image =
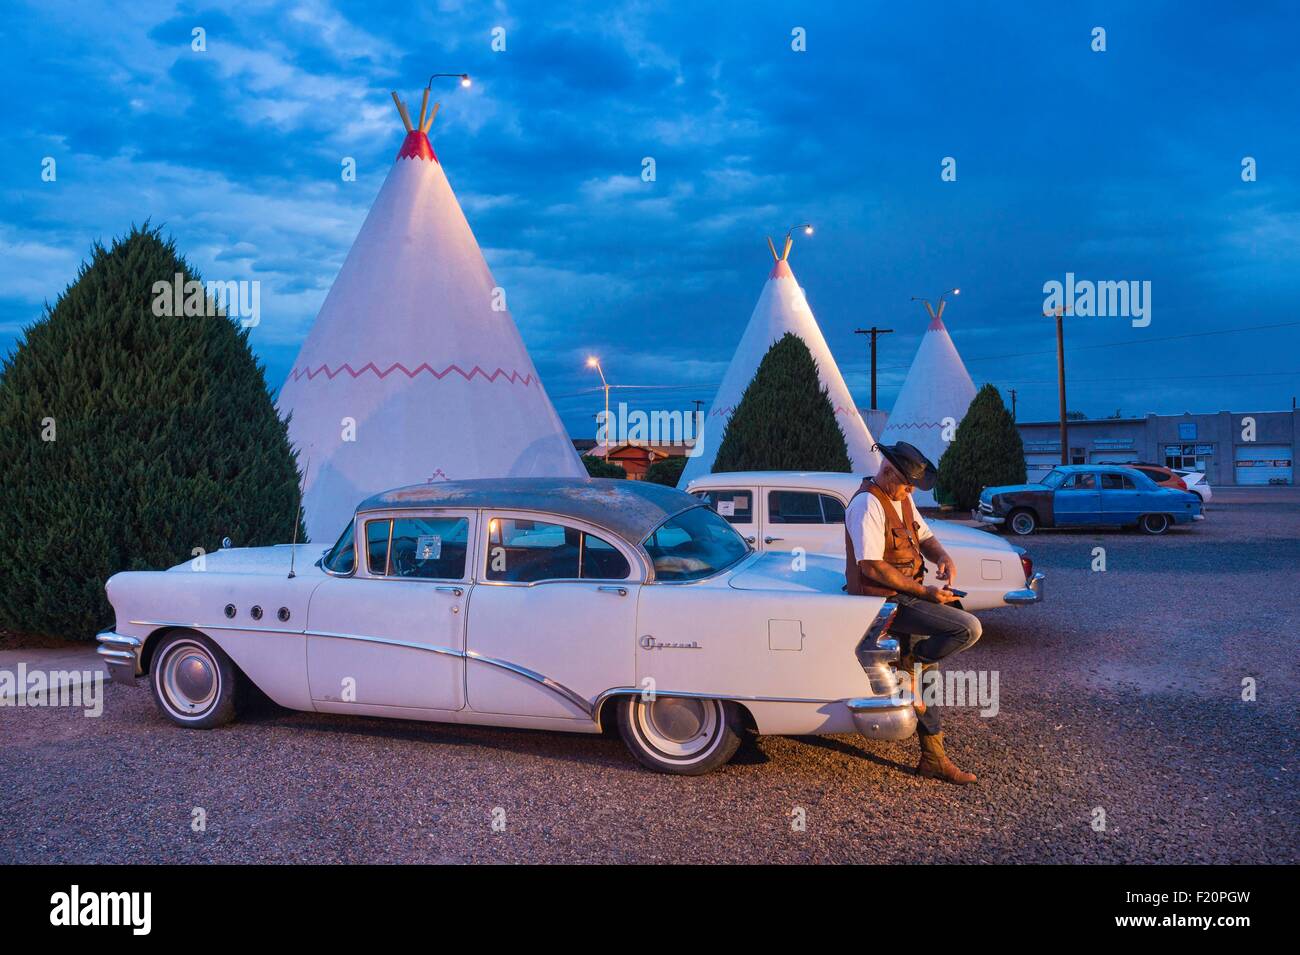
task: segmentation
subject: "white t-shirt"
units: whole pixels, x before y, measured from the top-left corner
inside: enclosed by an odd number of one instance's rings
[[[885,515],[881,503],[871,491],[864,491],[855,497],[846,509],[845,516],[846,528],[851,539],[856,560],[883,560],[885,544]],[[918,545],[934,536],[925,520],[913,505],[914,518],[919,527],[915,535]],[[903,501],[890,501],[901,520],[903,516]]]

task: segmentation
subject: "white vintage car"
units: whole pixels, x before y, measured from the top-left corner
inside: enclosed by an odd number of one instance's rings
[[[844,509],[861,484],[861,476],[840,472],[808,472],[758,471],[714,473],[690,482],[686,490],[716,509],[746,540],[760,550],[792,551],[798,547],[809,553],[833,554],[843,562],[845,553]],[[1043,598],[1044,574],[1034,572],[1032,560],[1023,549],[982,530],[942,520],[930,520],[929,527],[956,563],[956,588],[967,593],[957,604],[968,612],[1036,603]],[[935,567],[927,562],[927,584],[944,585],[934,577]]]
[[[647,767],[679,774],[702,774],[730,760],[746,727],[763,734],[859,733],[875,739],[904,739],[914,731],[915,713],[890,664],[898,646],[884,635],[896,607],[882,599],[844,595],[842,561],[816,556],[797,569],[785,554],[757,554],[733,528],[697,497],[643,481],[578,479],[502,479],[420,485],[383,493],[364,502],[331,550],[308,545],[226,549],[162,572],[120,572],[106,583],[117,625],[99,635],[100,651],[117,680],[147,677],[160,711],[181,727],[210,728],[231,721],[249,682],[282,706],[297,710],[593,733],[616,724],[631,752]]]

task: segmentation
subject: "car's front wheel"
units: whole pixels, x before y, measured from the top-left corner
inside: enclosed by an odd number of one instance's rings
[[[685,775],[705,774],[727,763],[734,755],[741,742],[741,721],[737,704],[725,701],[683,697],[655,696],[651,698],[641,694],[621,699],[618,704],[618,722],[620,733],[629,750],[643,765],[661,772]]]
[[[235,698],[239,673],[224,652],[206,636],[190,631],[179,631],[163,638],[153,655],[150,676],[150,683],[156,704],[163,714],[176,724],[190,728],[213,728],[234,721],[236,714]]]
[[[1026,509],[1019,509],[1012,512],[1008,517],[1006,526],[1015,534],[1019,536],[1027,536],[1033,533],[1037,527],[1037,518],[1033,511]]]
[[[1148,514],[1142,516],[1139,522],[1139,525],[1142,531],[1151,535],[1159,535],[1164,533],[1170,525],[1170,520],[1167,514]]]

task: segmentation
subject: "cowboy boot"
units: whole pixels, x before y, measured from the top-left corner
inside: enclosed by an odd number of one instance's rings
[[[963,785],[975,782],[977,778],[975,774],[963,771],[954,764],[946,755],[943,744],[943,733],[920,736],[921,757],[916,769],[917,776],[940,779],[954,784]]]
[[[913,695],[913,707],[918,716],[924,714],[926,707],[921,699],[920,688],[915,685],[914,672],[916,664],[915,658],[910,655],[900,656],[895,664],[900,681],[900,688],[909,692]]]

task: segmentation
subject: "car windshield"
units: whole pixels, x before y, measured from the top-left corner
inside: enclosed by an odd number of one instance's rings
[[[1042,479],[1041,483],[1047,487],[1054,489],[1060,486],[1068,477],[1067,473],[1060,470],[1053,470]]]
[[[354,572],[356,568],[356,559],[354,543],[354,523],[350,521],[336,543],[323,557],[321,563],[324,569],[332,573],[345,576]]]
[[[709,577],[731,565],[749,553],[749,546],[733,527],[708,506],[699,506],[684,512],[660,525],[643,543],[652,561],[656,578],[661,581],[689,581]]]

